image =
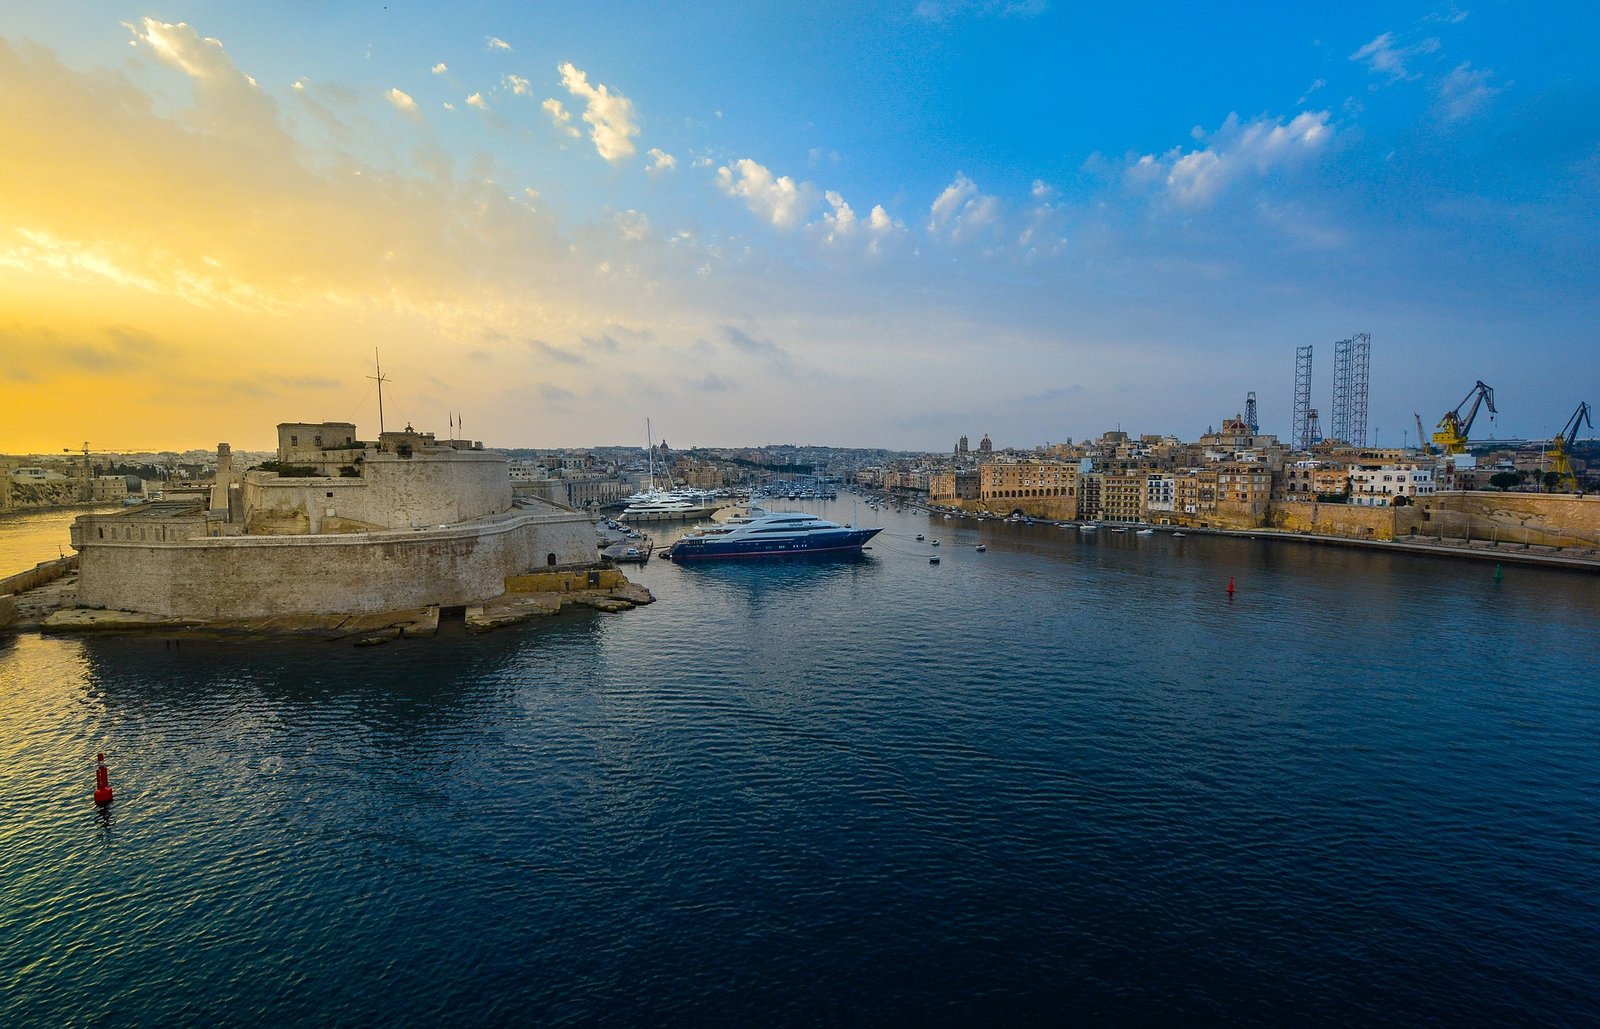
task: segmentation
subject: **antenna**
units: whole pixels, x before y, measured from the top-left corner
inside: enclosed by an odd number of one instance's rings
[[[379,411],[380,417],[380,438],[384,431],[384,422],[382,392],[382,386],[386,379],[381,370],[377,348],[375,348],[375,366],[377,374],[368,378],[375,379],[377,383]]]

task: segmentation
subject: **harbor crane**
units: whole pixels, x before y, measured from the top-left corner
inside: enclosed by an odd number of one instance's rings
[[[1548,454],[1549,460],[1549,470],[1557,476],[1556,488],[1563,490],[1575,490],[1577,485],[1576,476],[1571,466],[1570,454],[1581,426],[1586,423],[1593,429],[1590,405],[1586,402],[1581,402],[1559,434],[1551,441]]]
[[[1414,411],[1414,416],[1417,432],[1418,446],[1420,451],[1423,456],[1431,456],[1431,448],[1421,420],[1420,413]]]
[[[129,453],[161,453],[150,448],[125,447],[103,448],[99,451],[91,451],[91,444],[86,440],[80,448],[83,461],[83,471],[81,491],[81,499],[88,502],[92,497],[92,488],[93,468],[91,460],[91,453],[99,453],[107,455]],[[73,453],[76,448],[64,447],[62,453]]]
[[[1494,402],[1493,389],[1479,380],[1455,409],[1446,413],[1440,420],[1432,437],[1433,443],[1439,447],[1442,454],[1449,456],[1465,453],[1470,430],[1481,406],[1487,408],[1492,420],[1497,411]],[[1467,408],[1466,415],[1462,415],[1462,408]]]

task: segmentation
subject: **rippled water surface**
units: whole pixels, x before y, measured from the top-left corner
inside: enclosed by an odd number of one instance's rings
[[[1600,579],[1494,566],[1245,540],[1155,537],[943,521],[883,512],[885,531],[862,561],[648,567],[632,572],[661,602],[624,615],[573,614],[478,638],[458,634],[376,647],[0,637],[0,1024],[581,1022],[726,1023],[1216,1022],[1593,1023],[1600,1014]],[[90,804],[95,751],[107,751],[118,798],[105,817]],[[848,519],[848,500],[822,509]]]

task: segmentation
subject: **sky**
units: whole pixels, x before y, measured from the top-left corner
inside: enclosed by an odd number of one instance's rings
[[[1473,435],[1550,437],[1583,401],[1600,404],[1600,8],[1592,3],[1249,5],[960,0],[859,3],[371,3],[0,3],[0,453],[204,447],[271,448],[278,421],[346,420],[375,435],[374,355],[383,361],[385,423],[447,434],[458,412],[466,435],[496,447],[643,444],[647,422],[674,447],[795,443],[947,451],[961,434],[1023,448],[1119,429],[1191,438],[1240,411],[1254,390],[1264,431],[1291,436],[1295,347],[1314,346],[1312,401],[1329,427],[1335,341],[1371,333],[1369,442],[1411,443],[1482,380],[1495,389],[1499,416]]]

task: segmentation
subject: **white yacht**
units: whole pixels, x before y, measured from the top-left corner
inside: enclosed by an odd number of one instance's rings
[[[673,490],[669,491],[651,490],[628,497],[626,508],[619,517],[620,521],[633,523],[654,521],[691,520],[712,514],[722,506],[714,497],[697,490]]]

